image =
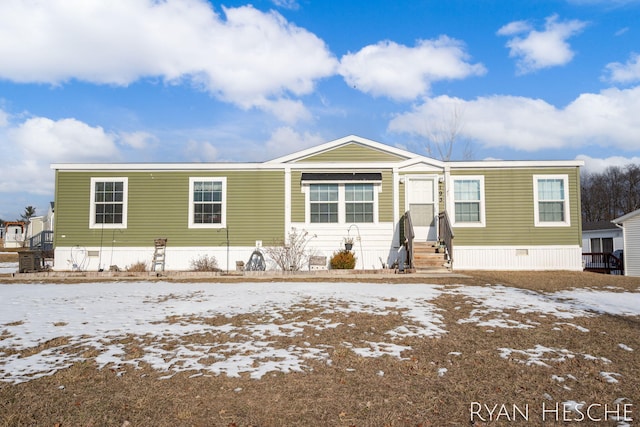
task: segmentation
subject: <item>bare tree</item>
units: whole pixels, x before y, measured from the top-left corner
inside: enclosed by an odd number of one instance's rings
[[[581,202],[582,218],[584,222],[594,222],[602,220],[601,215],[602,210],[598,203],[598,198],[593,196],[594,194],[596,175],[589,173],[583,173],[581,176]]]
[[[625,174],[626,178],[625,182],[626,186],[626,199],[624,205],[624,213],[628,213],[636,210],[640,208],[640,166],[635,164],[630,164],[625,167]]]
[[[284,271],[299,271],[307,264],[309,256],[306,250],[307,243],[315,236],[310,236],[306,230],[299,231],[294,227],[285,239],[276,243],[272,246],[264,248],[267,255]]]
[[[633,163],[623,168],[616,166],[611,166],[601,173],[586,173],[582,175],[581,180],[582,217],[585,222],[608,221],[640,208],[640,166]]]
[[[426,134],[427,140],[425,148],[428,156],[434,158],[444,161],[449,161],[452,157],[454,148],[459,141],[461,133],[464,127],[463,120],[463,112],[458,104],[454,104],[449,112],[443,111],[441,119],[426,124]],[[463,160],[469,160],[474,157],[473,150],[468,140],[462,150]]]

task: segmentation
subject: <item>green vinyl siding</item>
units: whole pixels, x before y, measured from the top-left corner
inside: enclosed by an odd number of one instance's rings
[[[515,169],[479,169],[459,171],[453,170],[450,174],[455,177],[467,175],[484,176],[486,227],[454,227],[455,245],[468,246],[566,245],[581,245],[579,182],[579,168],[547,168],[525,169],[513,168]],[[569,187],[567,192],[569,199],[570,226],[558,227],[535,227],[534,208],[533,175],[568,175]],[[451,218],[455,213],[449,212]]]
[[[380,193],[378,193],[378,204],[379,222],[393,222],[393,173],[387,170],[382,172],[382,187]]]
[[[188,228],[189,192],[189,177],[226,177],[227,183],[226,206],[226,220],[231,246],[254,246],[257,239],[267,243],[283,237],[284,227],[284,173],[280,171],[199,171],[91,172],[58,171],[56,175],[56,224],[55,245],[60,246],[152,246],[154,238],[167,237],[169,246],[226,246],[226,231],[222,229]],[[128,177],[128,223],[126,229],[89,229],[90,203],[90,182],[92,177]]]
[[[301,181],[302,175],[302,171],[291,171],[291,221],[297,223],[305,223],[305,195],[302,190]]]
[[[399,162],[407,159],[391,153],[378,150],[355,143],[351,143],[327,151],[322,153],[317,154],[298,160],[305,162]]]

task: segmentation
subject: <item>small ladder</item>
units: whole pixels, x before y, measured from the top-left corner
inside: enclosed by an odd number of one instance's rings
[[[152,267],[152,271],[158,271],[156,267],[160,267],[160,271],[165,271],[165,258],[167,238],[158,238],[154,240],[155,248],[153,258]]]

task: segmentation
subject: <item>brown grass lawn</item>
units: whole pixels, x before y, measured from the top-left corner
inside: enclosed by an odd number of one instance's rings
[[[0,253],[0,262],[18,262],[18,260],[19,256],[17,252],[6,252],[4,253]],[[0,251],[6,251],[6,249],[0,248]]]
[[[576,318],[563,323],[554,317],[505,311],[509,318],[534,325],[530,330],[483,327],[473,323],[458,323],[459,319],[468,317],[475,306],[462,296],[446,294],[433,301],[441,311],[447,333],[439,338],[404,338],[398,343],[413,348],[402,353],[403,359],[386,356],[374,358],[361,357],[345,346],[345,342],[389,340],[384,332],[402,324],[402,315],[342,314],[324,314],[341,326],[287,337],[275,337],[281,347],[326,345],[332,362],[310,360],[305,372],[268,374],[258,380],[243,376],[239,378],[181,373],[169,379],[158,379],[166,374],[147,367],[97,370],[89,351],[86,359],[50,376],[15,385],[0,382],[0,426],[361,426],[382,426],[557,425],[554,413],[547,413],[546,423],[542,423],[542,404],[547,408],[569,400],[613,406],[618,402],[627,403],[633,411],[633,426],[640,420],[640,318],[609,315]],[[640,279],[583,273],[549,272],[474,272],[467,278],[434,279],[428,283],[501,284],[546,292],[582,287],[639,292]],[[499,348],[531,349],[542,346],[555,350],[545,355],[547,366],[527,365],[525,356],[517,353],[502,358]],[[473,402],[491,407],[498,405],[494,418],[502,411],[498,421],[490,422],[485,408],[470,421]],[[318,307],[308,306],[294,315],[311,318],[323,311]],[[125,346],[128,355],[138,358],[139,342],[133,340]],[[615,426],[615,421],[582,421],[569,424]],[[514,404],[521,409],[529,408],[529,421],[512,412]],[[608,383],[600,372],[617,372],[618,383]],[[15,351],[2,347],[2,328],[0,324],[0,358]],[[186,340],[201,342],[208,337],[194,335]],[[414,280],[407,275],[396,279],[402,281]],[[602,411],[595,407],[594,416],[603,416]],[[635,351],[621,349],[620,342]],[[215,323],[221,319],[199,319]]]

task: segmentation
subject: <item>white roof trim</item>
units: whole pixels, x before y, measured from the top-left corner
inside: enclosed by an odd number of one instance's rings
[[[345,137],[331,141],[327,143],[316,146],[284,156],[265,162],[270,164],[277,163],[288,163],[328,151],[335,148],[352,142],[373,148],[380,151],[389,153],[400,157],[404,157],[409,159],[417,157],[418,155],[414,153],[354,135],[350,135]]]
[[[482,160],[478,161],[455,161],[446,163],[453,169],[473,169],[494,168],[509,167],[513,168],[520,167],[579,167],[584,166],[584,161],[580,160],[525,160],[521,161],[503,160],[495,160],[485,161]]]
[[[94,171],[98,170],[103,171],[204,171],[209,170],[213,171],[226,170],[263,170],[283,169],[283,165],[268,165],[261,163],[53,163],[50,167],[55,170],[82,171]]]
[[[418,155],[417,154],[414,158],[408,159],[397,165],[399,169],[407,168],[421,163],[440,169],[444,169],[445,165],[445,162],[440,161],[430,158]]]
[[[302,162],[293,164],[267,163],[69,163],[51,164],[51,169],[69,171],[192,171],[216,171],[239,170],[347,170],[377,170],[386,169],[390,170],[397,167],[398,163],[378,162]]]
[[[622,224],[626,221],[638,215],[640,215],[640,209],[638,209],[615,219],[611,221],[612,223],[617,224]]]
[[[452,162],[448,163],[421,156],[416,157],[400,162],[300,162],[293,164],[269,162],[261,163],[132,163],[54,163],[49,166],[52,170],[91,171],[99,170],[108,171],[170,171],[219,170],[280,170],[288,168],[299,169],[342,169],[357,168],[361,169],[384,168],[397,168],[401,170],[422,163],[440,169],[447,167],[451,169],[475,169],[529,167],[579,167],[585,164],[581,161],[488,161],[466,162]]]

